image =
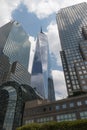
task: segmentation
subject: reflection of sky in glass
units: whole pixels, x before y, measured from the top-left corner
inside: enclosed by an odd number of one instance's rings
[[[27,68],[28,68],[29,54],[30,49],[30,45],[28,36],[24,31],[20,24],[19,24],[16,22],[14,22],[8,38],[3,51],[10,59],[10,62],[19,61],[19,63],[20,63],[26,67]]]
[[[6,87],[8,86],[4,87],[3,89],[8,91],[9,95],[9,99],[6,113],[4,122],[3,127],[4,129],[8,130],[12,130],[13,123],[15,111],[16,103],[17,98],[17,94],[15,88],[14,88],[10,86]]]

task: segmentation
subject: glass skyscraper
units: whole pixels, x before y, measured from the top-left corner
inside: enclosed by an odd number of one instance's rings
[[[36,49],[35,55],[34,58],[32,70],[31,83],[32,87],[40,93],[44,98],[48,99],[48,79],[49,73],[48,75],[49,71],[48,73],[49,67],[48,69],[49,60],[49,56],[48,58],[49,53],[48,42],[47,36],[42,32],[42,29],[37,38]]]
[[[30,46],[29,38],[27,34],[19,23],[15,21],[12,21],[8,23],[7,24],[0,28],[0,54],[4,53],[6,55],[9,57],[10,63],[12,63],[16,61],[17,61],[21,64],[27,69],[28,69],[29,56]]]
[[[81,49],[84,48],[87,46],[86,38],[87,36],[87,27],[85,27],[87,24],[87,4],[85,2],[76,5],[61,9],[60,10],[57,15],[57,21],[59,33],[62,49],[61,53],[61,57],[64,71],[66,81],[67,89],[69,96],[71,96],[81,94],[87,92],[87,72],[86,59],[83,55],[83,54],[87,57],[86,53],[85,53],[87,50]],[[84,46],[82,48],[82,46],[84,42]]]
[[[41,99],[40,95],[30,86],[30,75],[28,72],[28,65],[29,59],[30,45],[29,38],[27,34],[19,23],[15,21],[12,21],[0,28],[0,116],[1,114],[0,121],[0,130],[14,130],[21,125],[22,125],[22,120],[24,108],[24,105],[27,100],[31,101],[29,100]]]

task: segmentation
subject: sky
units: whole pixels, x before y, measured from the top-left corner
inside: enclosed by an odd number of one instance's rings
[[[52,67],[52,72],[54,80],[55,92],[57,101],[58,100],[67,97],[67,93],[64,76],[61,63],[60,54],[61,48],[60,43],[57,26],[56,21],[56,15],[58,11],[62,8],[73,5],[79,3],[83,2],[87,2],[87,0],[83,1],[85,0],[0,0],[0,27],[11,20],[15,20],[22,24],[22,25],[24,29],[29,35],[29,39],[32,44],[31,49],[31,55],[32,55],[31,59],[32,59],[34,54],[35,48],[36,38],[39,32],[41,27],[43,28],[43,32],[47,34],[48,38],[49,45],[51,57]],[[29,72],[31,68],[32,67],[29,67]]]

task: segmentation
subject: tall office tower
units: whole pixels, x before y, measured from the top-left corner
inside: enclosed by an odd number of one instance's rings
[[[48,41],[47,37],[42,31],[42,29],[38,36],[36,46],[36,50],[34,58],[32,70],[31,83],[32,87],[38,91],[44,98],[48,99],[48,59],[49,61],[48,57],[49,53],[47,52],[49,51],[48,48]]]
[[[57,15],[57,21],[59,32],[60,39],[62,48],[61,55],[62,62],[65,76],[68,93],[69,96],[72,96],[80,94],[87,92],[87,63],[86,59],[87,55],[86,53],[87,51],[85,47],[87,46],[87,40],[86,42],[87,34],[87,26],[86,28],[87,22],[87,5],[85,2],[76,5],[61,9],[60,10]]]
[[[4,53],[6,55],[9,57],[10,63],[12,63],[16,61],[17,61],[21,64],[27,69],[28,69],[29,56],[30,46],[29,38],[27,34],[19,23],[15,21],[12,21],[8,23],[7,24],[0,28],[0,54]]]

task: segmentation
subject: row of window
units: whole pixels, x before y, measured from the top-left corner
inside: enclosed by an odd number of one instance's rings
[[[57,114],[56,119],[58,122],[65,121],[72,121],[77,119],[76,114],[74,113],[70,113],[68,114],[64,114],[58,115]],[[36,122],[41,123],[52,121],[55,119],[51,116],[47,117],[38,118],[36,121]],[[83,111],[79,113],[80,118],[83,119],[87,119],[87,111]],[[34,119],[29,119],[31,120],[27,120],[26,119],[25,124],[33,123],[34,121]]]
[[[63,110],[65,108],[71,107],[70,108],[75,106],[75,104],[73,102],[68,105],[70,106],[68,106],[65,104],[62,105]],[[80,101],[78,101],[77,104],[77,106],[80,106],[84,104]],[[60,108],[61,110],[60,105],[56,105],[56,110],[60,110]],[[87,104],[87,100],[85,100],[85,104]]]
[[[55,110],[58,111],[60,111],[62,109],[72,108],[76,107],[77,104],[78,107],[86,104],[87,106],[87,100],[83,101],[85,102],[77,101],[76,103],[72,102],[68,104],[65,103],[60,105],[59,104],[55,106]],[[34,111],[36,110],[32,110],[28,112],[29,111],[25,112],[25,116],[29,115],[33,116],[32,115],[40,114],[38,113],[49,112],[47,111],[51,112],[54,111],[54,107],[50,106],[49,107],[45,107],[40,110],[36,111],[38,110]]]
[[[57,120],[58,122],[65,121],[69,121],[76,120],[76,114],[74,113],[70,113],[72,114],[67,114],[59,115],[57,116]]]
[[[37,119],[37,122],[40,123],[46,122],[53,121],[53,117],[49,116],[51,117],[46,117]]]

